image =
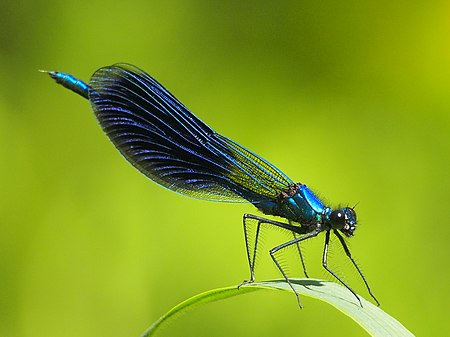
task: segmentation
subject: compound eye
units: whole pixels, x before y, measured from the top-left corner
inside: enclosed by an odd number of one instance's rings
[[[346,224],[346,220],[344,212],[341,210],[334,210],[330,215],[330,220],[332,227],[333,228],[338,229],[342,229]]]

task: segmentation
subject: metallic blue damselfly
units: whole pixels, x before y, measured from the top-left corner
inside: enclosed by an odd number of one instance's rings
[[[304,270],[307,275],[300,248],[301,242],[325,232],[325,241],[322,262],[324,268],[349,290],[361,302],[355,292],[333,271],[328,266],[328,250],[331,232],[337,237],[348,257],[358,272],[373,299],[379,305],[360,269],[351,255],[344,238],[353,236],[358,221],[353,207],[333,209],[325,205],[305,184],[295,183],[277,168],[261,157],[213,130],[193,114],[157,81],[139,68],[128,64],[116,64],[97,70],[87,84],[66,73],[53,71],[47,72],[56,82],[88,99],[101,127],[118,150],[133,166],[150,179],[169,189],[187,196],[205,200],[235,202],[249,202],[264,214],[283,218],[286,222],[276,221],[252,214],[244,214],[243,221],[247,255],[250,271],[250,280],[243,283],[250,283],[255,280],[254,269],[260,229],[262,224],[276,226],[292,233],[293,239],[271,249],[269,253],[273,261],[297,296],[298,302],[301,308],[299,296],[277,258],[276,253],[296,244]],[[250,242],[247,228],[250,221],[258,223],[254,242]]]

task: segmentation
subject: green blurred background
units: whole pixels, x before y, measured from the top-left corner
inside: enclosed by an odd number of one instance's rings
[[[446,1],[411,2],[259,1],[131,1],[123,2],[2,1],[0,5],[0,179],[0,336],[139,336],[153,321],[177,303],[199,292],[240,283],[249,277],[241,221],[242,213],[255,211],[251,205],[203,202],[177,195],[144,178],[118,154],[97,125],[87,101],[53,83],[37,69],[67,71],[87,81],[97,68],[119,62],[134,63],[154,76],[210,126],[266,158],[293,179],[307,184],[332,203],[357,204],[360,226],[350,244],[383,308],[418,336],[448,336],[449,264],[450,48],[450,3]],[[364,336],[364,332],[347,317],[323,303],[303,297],[304,310],[299,310],[292,293],[261,292],[210,304],[185,315],[164,330],[160,336]],[[306,245],[309,271],[316,278],[327,277],[320,264],[323,235]],[[346,278],[357,291],[368,297],[355,272],[345,272]],[[264,256],[260,264],[271,267],[271,278],[280,276]]]

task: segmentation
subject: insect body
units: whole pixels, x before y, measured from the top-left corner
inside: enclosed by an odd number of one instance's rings
[[[296,244],[300,252],[300,242],[325,232],[325,243],[323,257],[323,267],[353,293],[361,304],[355,292],[336,275],[327,265],[327,253],[331,233],[337,236],[346,254],[356,268],[371,295],[378,304],[363,275],[351,255],[343,237],[353,236],[357,221],[354,209],[349,207],[333,209],[324,205],[320,200],[306,185],[294,182],[269,162],[212,129],[198,118],[151,76],[134,66],[126,64],[117,64],[96,70],[88,84],[66,73],[52,71],[47,73],[58,83],[89,100],[96,117],[105,133],[120,152],[129,162],[150,179],[171,190],[192,197],[206,200],[236,202],[249,202],[265,214],[282,217],[287,222],[275,221],[246,213],[243,218],[248,260],[251,274],[249,282],[253,282],[258,235],[261,224],[269,224],[292,232],[293,239],[270,250],[270,254],[274,262],[296,294],[300,306],[299,297],[275,255],[279,251]],[[257,233],[253,247],[246,233],[249,220],[257,222]]]

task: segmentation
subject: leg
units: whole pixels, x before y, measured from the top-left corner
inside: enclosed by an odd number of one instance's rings
[[[355,267],[364,282],[369,293],[374,300],[377,304],[379,307],[380,305],[379,301],[376,298],[371,291],[370,287],[363,274],[358,266],[356,262],[352,257],[350,251],[347,246],[344,239],[341,235],[337,230],[334,230],[334,233],[338,238],[347,256],[351,261]]]
[[[302,265],[305,277],[308,278],[309,278],[306,268],[306,266],[303,257],[301,249],[300,244],[298,241],[296,245]],[[294,240],[298,238],[297,234],[294,232],[292,232],[294,239]]]
[[[250,270],[250,278],[248,281],[244,281],[242,284],[253,283],[255,278],[254,273],[255,264],[258,244],[259,233],[262,219],[257,219],[249,214],[244,214],[243,219],[244,231],[246,247],[247,256]],[[247,219],[251,219],[258,220],[257,225],[255,236],[253,249],[251,249],[248,231]]]
[[[300,242],[313,237],[317,236],[319,232],[318,231],[314,231],[314,232],[309,233],[299,237],[297,237],[292,240],[278,246],[270,250],[270,254],[274,262],[293,291],[295,293],[299,307],[302,308],[299,295],[294,288],[287,275],[276,258],[275,253],[285,248],[294,244],[299,244]]]
[[[326,233],[325,243],[324,248],[322,262],[323,267],[332,275],[343,285],[356,297],[361,307],[363,307],[361,302],[359,298],[356,294],[346,283],[342,281],[343,280],[336,275],[332,270],[328,268],[327,263],[328,248],[330,236],[330,230],[327,230]]]
[[[243,222],[245,239],[247,255],[250,271],[250,280],[243,282],[239,287],[245,284],[254,282],[255,277],[254,274],[255,265],[257,252],[259,235],[261,226],[261,224],[268,224],[283,228],[290,230],[294,229],[298,231],[301,227],[292,226],[292,225],[268,219],[254,215],[250,214],[244,214],[243,218]],[[249,226],[247,222],[249,220],[256,220],[257,224],[255,236],[254,241],[254,245],[252,248],[249,236]]]

